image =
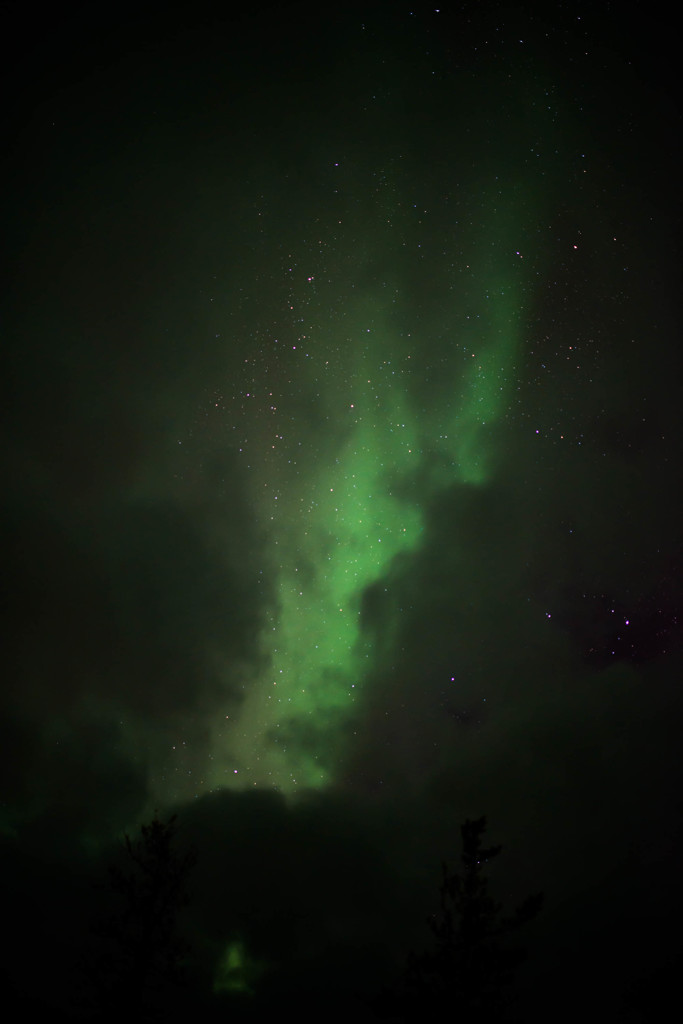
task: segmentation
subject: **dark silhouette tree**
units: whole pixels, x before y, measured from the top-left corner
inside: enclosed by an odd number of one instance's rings
[[[108,868],[108,884],[103,886],[114,905],[112,912],[96,924],[93,930],[103,940],[90,973],[95,985],[96,1012],[100,1019],[120,1021],[123,1016],[143,1021],[153,1021],[168,1015],[168,1007],[183,979],[183,969],[188,947],[179,932],[178,912],[188,903],[187,879],[196,861],[195,852],[179,853],[176,849],[176,815],[165,821],[155,817],[150,824],[143,825],[137,838],[124,837],[124,866],[114,865]]]
[[[443,1019],[445,1008],[459,1021],[484,1023],[505,1020],[515,968],[524,960],[524,952],[510,943],[510,936],[539,913],[543,900],[542,894],[530,896],[509,916],[502,916],[502,906],[490,896],[484,870],[486,863],[500,854],[501,846],[482,847],[482,838],[486,828],[486,818],[468,820],[461,826],[462,848],[460,872],[452,871],[444,863],[440,897],[440,910],[428,921],[437,943],[434,949],[419,955],[411,954],[405,978],[405,995],[410,1016],[416,1019]]]

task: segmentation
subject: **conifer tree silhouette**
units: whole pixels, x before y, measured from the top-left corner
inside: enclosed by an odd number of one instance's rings
[[[178,933],[178,913],[188,902],[186,887],[188,876],[196,861],[194,852],[179,854],[175,849],[176,815],[164,822],[156,815],[150,824],[143,825],[137,838],[124,837],[125,866],[109,866],[109,883],[104,887],[116,905],[113,913],[97,924],[94,930],[105,940],[93,972],[101,1019],[120,1019],[121,1014],[143,1021],[159,1020],[181,979],[187,946]]]
[[[508,917],[502,916],[502,905],[494,901],[488,890],[488,881],[483,873],[486,863],[500,854],[501,846],[482,847],[482,838],[486,828],[486,819],[468,820],[461,826],[462,848],[460,872],[452,871],[444,863],[440,897],[440,911],[428,921],[437,943],[434,949],[420,955],[410,954],[405,980],[408,999],[421,1019],[442,1019],[447,1006],[458,1021],[483,1023],[503,1020],[515,969],[524,958],[524,952],[508,944],[510,935],[538,914],[543,902],[542,894],[530,896]]]

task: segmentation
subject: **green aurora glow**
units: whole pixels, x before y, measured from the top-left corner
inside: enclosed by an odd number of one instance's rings
[[[294,475],[285,459],[260,471],[253,498],[255,514],[262,510],[266,493],[271,503],[269,531],[272,563],[277,573],[277,602],[262,638],[265,669],[247,684],[245,702],[232,730],[224,725],[215,732],[208,782],[212,787],[270,785],[290,792],[298,786],[321,787],[333,780],[343,752],[344,738],[361,706],[373,665],[373,644],[363,633],[361,617],[363,594],[386,575],[395,559],[419,547],[425,500],[452,484],[480,485],[492,478],[502,434],[495,429],[514,399],[516,361],[519,355],[523,264],[515,218],[498,216],[473,249],[465,285],[448,291],[447,341],[431,342],[428,328],[416,334],[398,331],[393,307],[401,293],[400,285],[388,303],[385,289],[367,292],[343,325],[321,326],[306,343],[310,351],[337,364],[323,382],[309,370],[311,397],[325,410],[328,438],[322,455],[302,430],[304,454]],[[424,368],[435,350],[436,387],[424,391]],[[307,320],[316,320],[308,303]]]

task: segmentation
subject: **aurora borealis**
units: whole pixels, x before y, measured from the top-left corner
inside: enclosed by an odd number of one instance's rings
[[[216,785],[230,784],[230,759],[238,758],[240,780],[290,789],[299,782],[317,787],[333,780],[343,753],[329,739],[357,714],[374,667],[373,642],[363,635],[362,595],[385,579],[394,561],[419,549],[424,503],[453,483],[482,486],[494,471],[495,451],[491,450],[498,420],[511,413],[520,328],[518,252],[504,235],[490,229],[468,255],[464,231],[455,251],[442,253],[459,283],[446,286],[440,301],[455,323],[432,343],[418,321],[413,331],[401,330],[401,278],[365,284],[367,269],[397,246],[408,247],[406,237],[374,202],[378,232],[384,229],[375,257],[366,250],[365,268],[354,267],[355,237],[347,241],[338,226],[333,248],[348,254],[347,281],[331,279],[322,240],[320,252],[300,261],[289,253],[284,340],[259,329],[258,357],[239,393],[215,403],[220,416],[235,417],[244,438],[239,451],[254,479],[250,498],[268,533],[267,552],[277,594],[262,637],[265,669],[247,685],[248,694],[234,734],[224,726],[215,740],[211,781]],[[311,407],[324,422],[322,441],[307,419]],[[431,215],[438,220],[449,215],[447,197]],[[415,235],[431,247],[441,243],[418,229]],[[501,252],[484,260],[480,252],[488,246]],[[325,319],[325,309],[344,306],[338,315]],[[457,217],[444,234],[458,236]],[[263,419],[271,430],[264,438]],[[436,373],[447,385],[431,380]]]
[[[44,976],[55,1007],[67,1008],[90,884],[120,835],[160,811],[174,813],[200,855],[188,923],[204,990],[275,1006],[308,993],[303,1018],[334,991],[340,1004],[392,979],[403,956],[418,944],[463,819],[484,814],[504,852],[493,874],[503,901],[544,889],[547,906],[531,937],[526,1020],[574,1020],[589,994],[603,1020],[644,1021],[653,980],[665,991],[675,953],[664,939],[642,942],[676,906],[680,698],[680,213],[677,180],[680,114],[665,46],[651,10],[606,5],[465,3],[441,9],[404,5],[263,5],[230,14],[199,4],[178,21],[152,7],[114,13],[106,28],[79,3],[22,35],[31,72],[20,74],[9,116],[3,400],[8,655],[2,721],[4,876],[14,879],[14,926],[25,936],[8,971],[16,991],[29,992],[33,942],[61,950]],[[37,924],[23,921],[26,904],[42,907]]]

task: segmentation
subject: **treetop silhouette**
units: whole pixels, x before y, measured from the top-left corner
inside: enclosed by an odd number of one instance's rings
[[[515,969],[524,959],[525,953],[509,943],[510,936],[540,913],[543,901],[542,893],[530,896],[508,916],[503,916],[502,905],[492,898],[488,890],[488,881],[483,872],[486,864],[501,853],[502,846],[483,847],[482,838],[486,829],[486,818],[467,820],[461,827],[462,847],[460,872],[451,871],[444,862],[440,893],[440,910],[428,922],[436,941],[436,948],[420,955],[410,954],[405,980],[407,992],[425,1018],[433,1014],[442,1017],[444,1005],[449,1005],[462,1021],[503,1020]]]
[[[178,932],[178,914],[188,901],[186,886],[189,874],[197,861],[194,852],[178,853],[176,849],[176,815],[163,822],[156,814],[151,822],[141,827],[139,837],[132,839],[127,833],[124,837],[125,866],[113,865],[108,868],[108,885],[103,886],[115,903],[114,912],[96,925],[94,930],[105,940],[94,972],[99,1001],[106,1014],[114,1016],[134,1006],[140,1020],[153,1019],[161,1014],[164,1000],[181,981],[187,946]]]

